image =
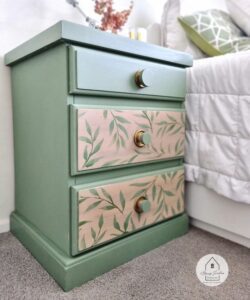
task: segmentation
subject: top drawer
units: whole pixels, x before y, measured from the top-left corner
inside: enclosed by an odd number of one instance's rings
[[[185,95],[185,71],[184,69],[143,60],[91,49],[70,46],[70,93],[81,94],[99,94],[112,96],[137,97],[162,99],[181,98],[180,101]]]

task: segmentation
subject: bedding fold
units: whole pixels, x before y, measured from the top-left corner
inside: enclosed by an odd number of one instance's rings
[[[215,57],[196,60],[193,67],[187,70],[186,123],[185,166],[186,176],[186,180],[202,184],[220,194],[233,200],[250,204],[250,51],[242,52]]]

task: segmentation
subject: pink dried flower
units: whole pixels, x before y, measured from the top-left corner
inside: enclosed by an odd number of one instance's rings
[[[113,33],[117,33],[117,31],[121,30],[127,21],[133,7],[133,1],[130,2],[130,5],[128,9],[120,11],[119,12],[114,10],[113,5],[113,0],[95,0],[95,12],[100,15],[102,16],[100,28],[105,31],[110,29]]]

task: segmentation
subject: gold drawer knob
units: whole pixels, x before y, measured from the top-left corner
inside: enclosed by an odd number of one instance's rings
[[[138,213],[143,213],[143,212],[145,213],[149,211],[151,206],[149,201],[144,197],[139,198],[136,202],[135,207],[135,211]]]
[[[147,69],[143,69],[145,70],[140,70],[135,73],[135,82],[138,87],[141,88],[149,87],[151,82],[152,76],[151,71]]]
[[[134,137],[134,142],[136,146],[140,147],[144,147],[146,145],[150,144],[151,140],[151,138],[150,134],[142,130],[139,130],[135,132]]]

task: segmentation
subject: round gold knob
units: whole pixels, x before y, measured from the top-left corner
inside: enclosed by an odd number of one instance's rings
[[[149,87],[151,82],[152,75],[150,71],[151,70],[145,69],[144,70],[140,70],[135,73],[135,82],[138,87],[141,88]]]
[[[143,131],[143,130],[139,130],[135,132],[134,137],[134,142],[136,146],[140,147],[144,147],[146,145],[150,144],[151,140],[151,137],[149,133]]]
[[[151,206],[149,201],[144,197],[139,198],[136,202],[135,207],[135,211],[138,213],[143,213],[143,212],[145,213],[149,211]]]

